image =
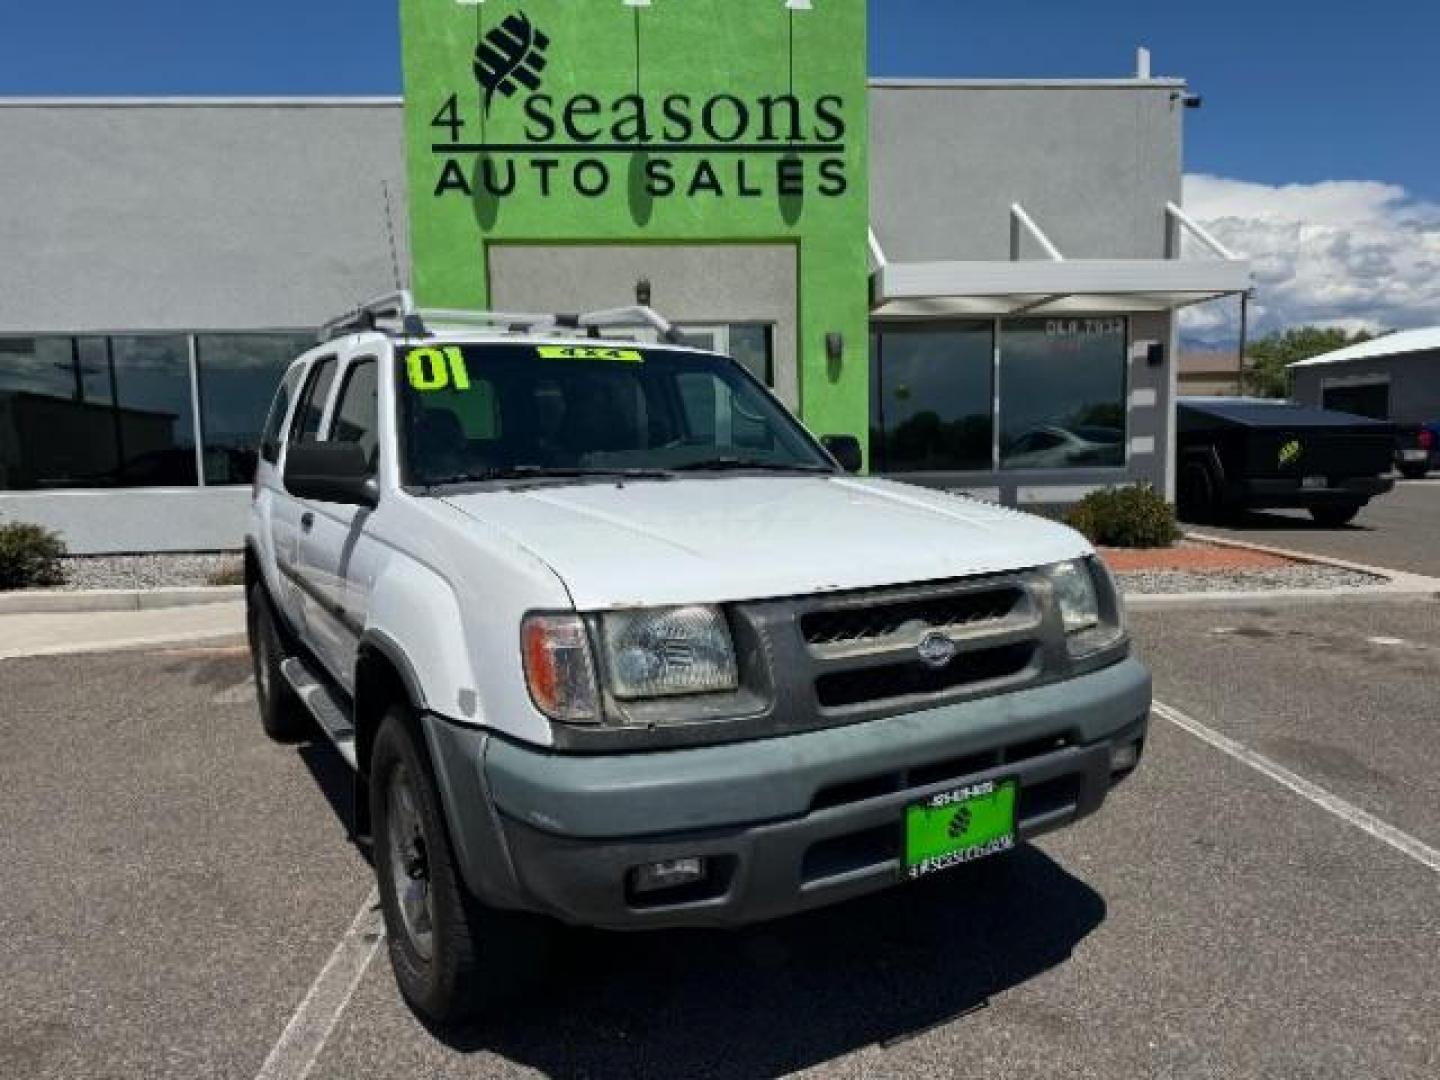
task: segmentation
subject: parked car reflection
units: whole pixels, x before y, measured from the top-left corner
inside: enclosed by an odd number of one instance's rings
[[[1112,428],[1079,425],[1069,428],[1053,425],[1044,425],[1030,430],[1012,441],[1006,446],[1003,458],[1006,468],[1054,468],[1080,466],[1122,466],[1124,462],[1123,432]]]

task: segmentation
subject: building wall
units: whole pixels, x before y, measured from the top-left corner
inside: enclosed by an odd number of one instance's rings
[[[0,103],[0,252],[0,333],[311,328],[356,302],[396,287],[383,188],[389,188],[400,268],[408,266],[400,110],[394,102],[353,101],[309,104]]]
[[[1163,258],[1166,251],[1165,203],[1181,200],[1182,82],[1125,80],[1114,84],[927,82],[875,80],[870,91],[872,222],[889,261],[1006,259],[1010,257],[1010,205],[1018,201],[1067,258]],[[1027,238],[1024,256],[1031,259],[1040,255]]]
[[[1326,384],[1353,384],[1389,380],[1391,419],[1403,423],[1416,423],[1440,419],[1440,350],[1435,350],[1294,368],[1292,397],[1298,401],[1319,406],[1323,403],[1323,389]]]

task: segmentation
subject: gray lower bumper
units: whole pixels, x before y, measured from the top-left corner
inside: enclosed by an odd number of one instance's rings
[[[1070,823],[1098,809],[1113,783],[1111,748],[1144,739],[1151,697],[1150,674],[1137,660],[1129,660],[1062,683],[834,729],[731,745],[651,753],[585,757],[550,754],[431,719],[426,726],[459,858],[471,888],[491,903],[546,912],[569,922],[618,928],[749,923],[844,899],[899,881],[902,808],[921,797],[977,780],[1014,776],[1020,782],[1018,825],[1022,839]],[[630,890],[630,871],[640,864],[694,856],[708,857],[712,871],[704,885],[645,897]]]

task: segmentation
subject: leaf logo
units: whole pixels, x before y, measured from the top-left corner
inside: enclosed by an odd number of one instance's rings
[[[1279,451],[1279,464],[1283,466],[1292,464],[1299,460],[1302,454],[1302,445],[1299,440],[1292,439],[1283,444]]]
[[[536,28],[526,15],[511,14],[497,27],[486,33],[476,49],[473,69],[476,79],[485,91],[484,107],[487,115],[497,91],[508,98],[515,94],[518,82],[533,92],[541,86],[541,75],[547,64],[546,55],[550,42],[548,36]]]
[[[961,807],[952,818],[948,830],[950,840],[959,840],[968,832],[972,822],[972,813],[968,807]]]

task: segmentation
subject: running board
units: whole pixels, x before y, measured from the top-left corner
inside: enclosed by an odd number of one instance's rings
[[[327,684],[313,673],[301,659],[291,657],[281,663],[281,672],[298,697],[312,715],[319,726],[352,769],[357,767],[355,733],[347,710]]]

